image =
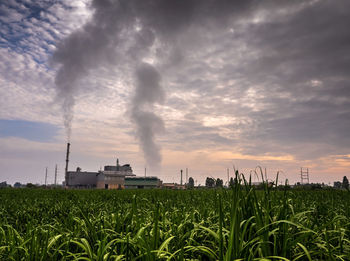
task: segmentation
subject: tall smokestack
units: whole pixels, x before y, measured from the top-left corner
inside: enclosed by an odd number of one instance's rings
[[[181,179],[180,183],[181,187],[183,183],[183,178],[182,180],[183,174],[183,170],[181,168]]]
[[[116,170],[119,171],[120,170],[119,159],[120,158],[117,158],[116,165]]]
[[[70,143],[67,143],[66,159],[65,175],[66,186],[70,185],[68,183],[68,174],[67,176],[68,169],[69,157],[70,147]]]

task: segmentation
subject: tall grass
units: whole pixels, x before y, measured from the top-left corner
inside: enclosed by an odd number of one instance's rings
[[[237,173],[232,189],[175,191],[164,190],[114,191],[88,190],[77,191],[26,189],[0,189],[0,260],[227,260],[350,260],[350,193],[343,191],[308,191],[278,190],[265,182],[263,190],[257,191],[247,179]]]

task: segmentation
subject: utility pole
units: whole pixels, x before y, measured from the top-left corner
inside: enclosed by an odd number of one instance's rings
[[[227,168],[227,185],[229,188],[229,168]]]
[[[147,171],[145,166],[144,173],[145,178],[146,177],[146,173]]]
[[[307,167],[306,170],[303,170],[303,168],[302,166],[300,172],[301,184],[309,184],[309,171]],[[306,183],[303,182],[306,181]]]
[[[48,167],[46,167],[45,178],[45,188],[47,185],[47,179]]]
[[[181,174],[181,178],[180,183],[181,187],[183,183],[183,177],[182,179],[183,175],[183,170],[181,168],[181,172],[180,170]]]
[[[55,166],[55,177],[54,184],[56,187],[57,183],[57,163]]]

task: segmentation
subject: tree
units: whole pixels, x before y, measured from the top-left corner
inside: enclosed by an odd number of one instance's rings
[[[188,181],[188,186],[187,184],[188,188],[194,188],[194,180],[191,176]]]
[[[348,190],[349,188],[349,181],[347,177],[345,175],[343,178],[342,187]]]
[[[218,179],[217,177],[215,186],[218,187],[223,187],[223,180],[219,178]]]
[[[338,181],[335,181],[334,184],[334,186],[332,187],[340,189],[342,186],[342,182]]]
[[[19,182],[17,182],[14,184],[14,188],[21,188],[22,186],[23,185]]]
[[[234,177],[231,177],[229,183],[229,187],[233,188],[235,183],[234,179],[232,178]]]
[[[206,187],[207,187],[211,188],[215,186],[215,180],[213,178],[207,177],[206,180],[206,184],[205,182]]]

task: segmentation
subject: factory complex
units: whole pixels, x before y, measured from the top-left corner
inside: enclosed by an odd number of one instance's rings
[[[71,188],[91,188],[108,189],[141,188],[154,188],[161,187],[162,181],[156,177],[138,177],[133,173],[129,163],[122,166],[118,165],[114,166],[105,166],[103,171],[93,172],[89,172],[83,171],[79,168],[75,171],[67,171],[66,179],[65,183],[66,187]]]
[[[105,169],[93,172],[82,171],[79,166],[75,171],[68,171],[69,156],[70,150],[70,143],[67,144],[65,176],[65,180],[63,184],[66,188],[85,189],[91,188],[104,189],[145,189],[156,188],[179,189],[185,189],[185,185],[182,185],[182,170],[181,173],[181,185],[174,183],[164,183],[158,178],[154,176],[146,176],[146,171],[144,176],[137,176],[134,174],[130,164],[119,165],[119,159],[116,160],[116,165],[108,165],[103,167]]]
[[[119,161],[117,158],[117,164],[114,166],[105,166],[104,169],[96,172],[90,172],[82,171],[79,167],[74,171],[67,171],[65,181],[65,186],[69,188],[87,188],[110,189],[125,189],[132,188],[130,189],[151,188],[157,188],[162,186],[162,181],[156,177],[139,177],[134,174],[130,165],[128,164],[123,165],[119,165]]]

